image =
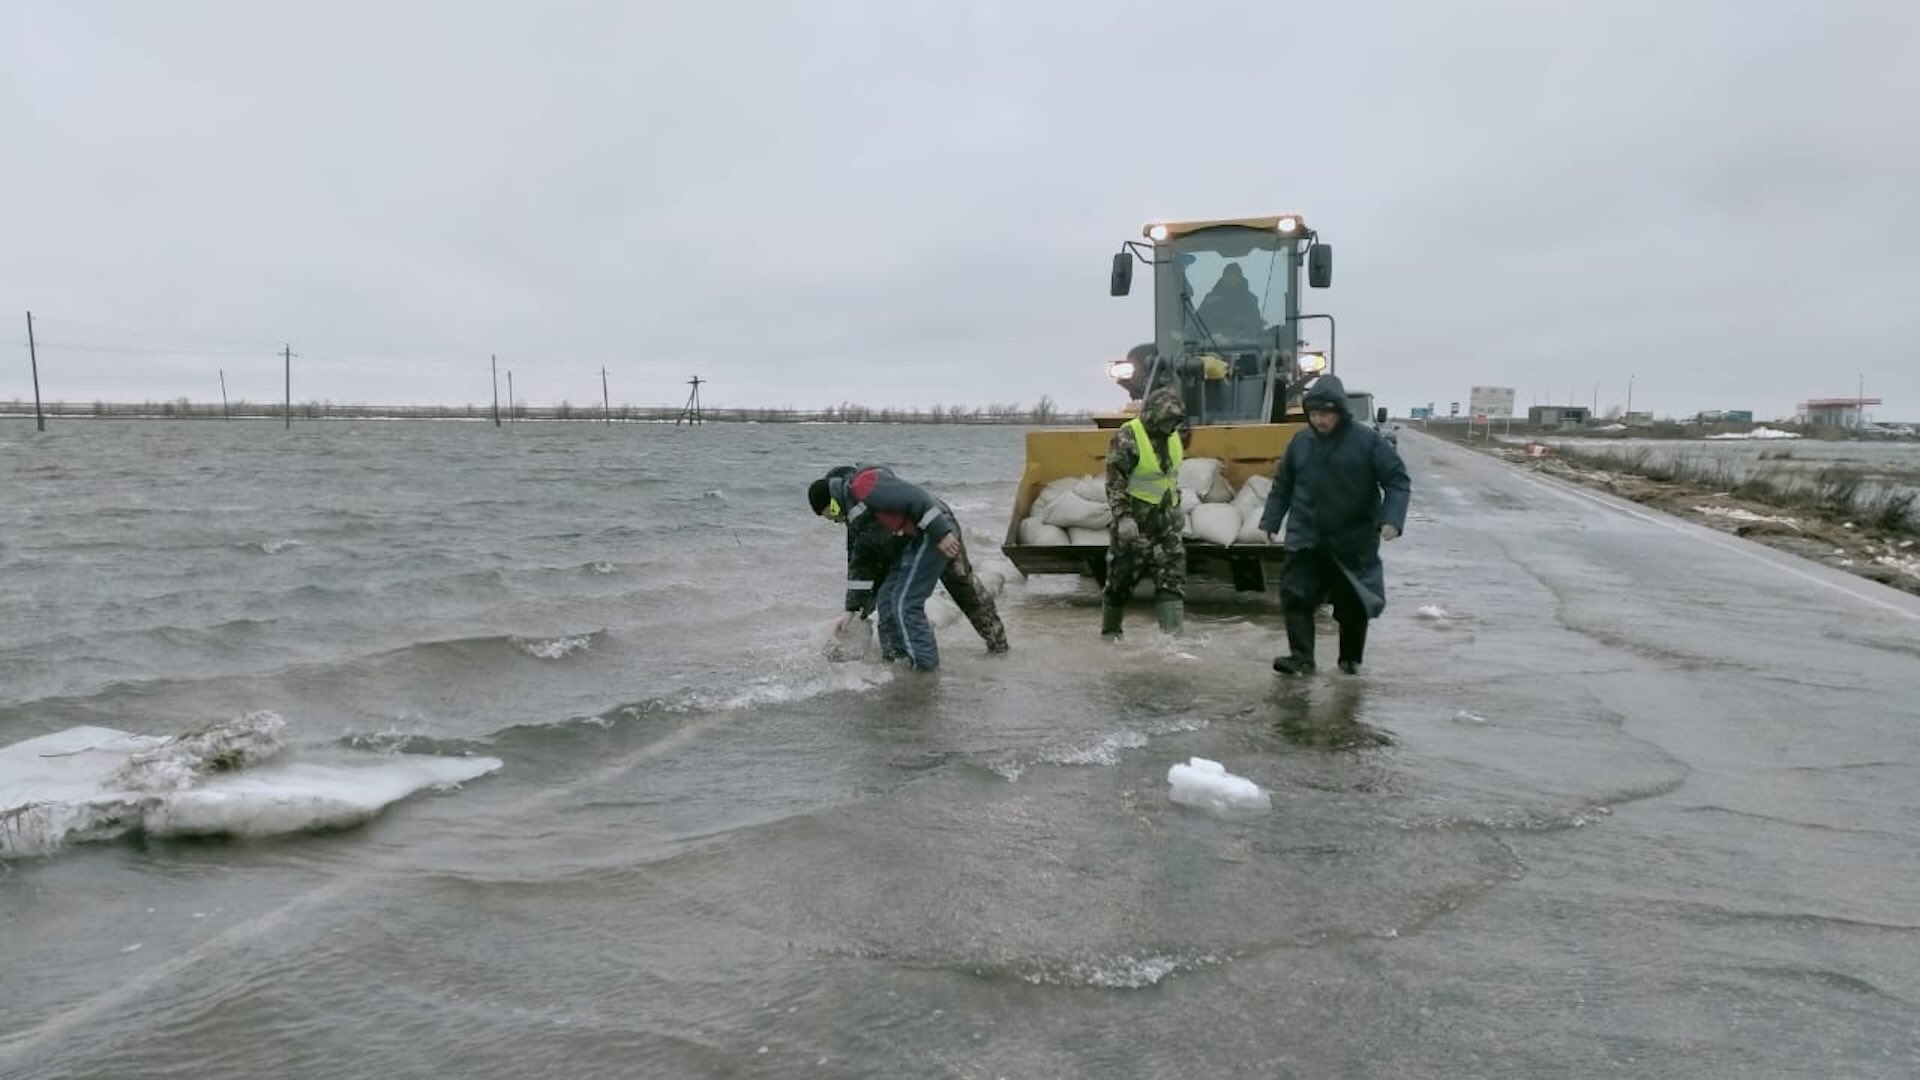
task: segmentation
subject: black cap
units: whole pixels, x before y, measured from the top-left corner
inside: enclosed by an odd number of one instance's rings
[[[819,515],[825,512],[831,499],[830,484],[828,479],[824,477],[811,482],[808,489],[808,501],[813,513]]]

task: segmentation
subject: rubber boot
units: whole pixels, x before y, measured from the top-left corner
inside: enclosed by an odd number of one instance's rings
[[[1289,656],[1278,657],[1272,662],[1275,672],[1291,675],[1309,674],[1315,670],[1314,651],[1314,630],[1313,615],[1309,614],[1288,614],[1285,619],[1289,650]]]
[[[1364,620],[1350,623],[1341,623],[1340,630],[1339,670],[1349,675],[1357,674],[1363,659],[1368,627],[1368,623]]]
[[[1183,598],[1177,596],[1155,597],[1155,611],[1161,631],[1168,634],[1178,634],[1182,632],[1184,624],[1184,605]]]
[[[1101,634],[1105,638],[1111,640],[1120,638],[1122,634],[1122,624],[1124,616],[1124,605],[1108,601],[1103,601]]]

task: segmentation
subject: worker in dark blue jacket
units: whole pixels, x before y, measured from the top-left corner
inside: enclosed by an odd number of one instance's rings
[[[1381,614],[1385,605],[1384,571],[1379,555],[1381,542],[1397,539],[1404,529],[1411,491],[1409,475],[1396,449],[1374,429],[1353,420],[1342,381],[1329,373],[1310,383],[1302,398],[1310,426],[1291,440],[1278,466],[1259,528],[1271,539],[1285,521],[1286,562],[1280,591],[1290,654],[1274,659],[1274,670],[1291,676],[1314,671],[1314,616],[1320,606],[1331,599],[1339,629],[1339,668],[1347,674],[1357,674],[1363,659],[1369,620]]]

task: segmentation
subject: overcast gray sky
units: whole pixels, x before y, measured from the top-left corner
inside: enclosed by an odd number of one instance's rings
[[[1806,396],[1881,395],[1889,418],[1920,418],[1920,9],[1914,0],[1664,0],[1315,3],[824,0],[817,4],[85,2],[13,0],[0,41],[0,309],[37,313],[45,396],[63,400],[217,399],[220,368],[236,398],[277,399],[281,342],[296,350],[295,398],[378,403],[488,401],[487,354],[512,370],[523,401],[596,400],[604,364],[617,402],[677,403],[692,371],[712,380],[702,397],[721,405],[1029,403],[1046,393],[1068,407],[1115,405],[1103,363],[1151,335],[1148,298],[1106,296],[1107,259],[1149,219],[1302,212],[1337,252],[1335,287],[1309,298],[1339,316],[1341,373],[1395,406],[1466,399],[1471,384],[1513,385],[1520,400],[1622,403],[1674,413],[1738,407],[1778,416]],[[13,315],[0,367],[0,399],[31,397],[21,314]]]

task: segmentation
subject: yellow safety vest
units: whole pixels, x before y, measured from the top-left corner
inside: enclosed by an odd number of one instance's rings
[[[1138,461],[1129,478],[1128,493],[1131,497],[1156,506],[1161,505],[1169,495],[1177,491],[1178,472],[1183,459],[1183,449],[1178,433],[1170,434],[1166,440],[1171,462],[1163,466],[1142,421],[1137,417],[1128,421],[1138,452]]]

